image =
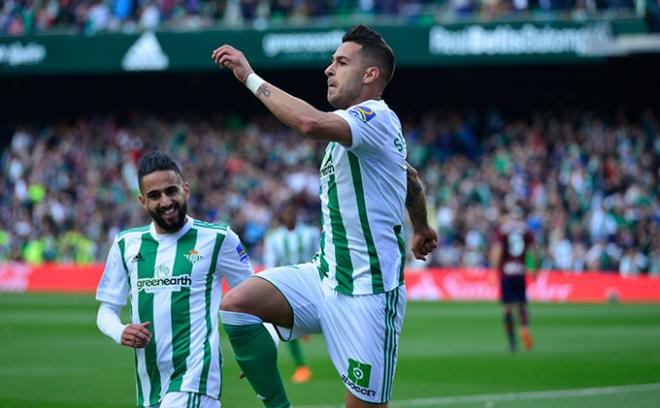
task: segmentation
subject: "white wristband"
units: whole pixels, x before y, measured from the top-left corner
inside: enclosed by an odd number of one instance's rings
[[[259,88],[265,81],[259,76],[255,73],[253,72],[248,75],[248,76],[245,82],[245,85],[252,93],[256,95],[256,93]]]

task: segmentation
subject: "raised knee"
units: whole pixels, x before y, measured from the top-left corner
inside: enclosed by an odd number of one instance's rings
[[[223,295],[220,307],[220,310],[224,311],[237,312],[247,312],[248,305],[247,302],[247,297],[242,294],[240,290],[234,289]]]

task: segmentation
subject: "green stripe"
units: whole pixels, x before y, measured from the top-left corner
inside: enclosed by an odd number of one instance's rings
[[[122,265],[127,276],[127,281],[129,289],[129,293],[130,292],[131,284],[130,273],[125,261],[125,239],[124,241],[123,239],[118,241],[118,245],[122,262]]]
[[[321,279],[328,276],[329,272],[329,266],[326,260],[325,243],[326,245],[324,223],[324,218],[322,214],[321,219],[320,249],[319,264],[319,273]],[[323,169],[328,161],[331,157],[333,151],[337,144],[333,142],[327,146],[320,168]],[[322,184],[319,189],[320,196],[323,190]]]
[[[138,406],[145,406],[144,402],[142,385],[138,375],[137,376],[138,370],[138,362],[137,353],[134,353],[135,370],[136,374],[137,392],[137,396]]]
[[[398,339],[396,333],[396,321],[397,311],[399,299],[399,290],[398,288],[392,291],[393,299],[393,303],[391,313],[391,319],[390,323],[392,332],[391,341],[391,346],[389,358],[389,371],[390,373],[389,377],[387,394],[386,396],[388,401],[391,397],[392,389],[394,378],[395,371],[396,367],[396,360],[398,349]]]
[[[145,225],[147,226],[144,226],[128,229],[120,232],[116,237],[121,238],[127,234],[137,232],[143,233],[148,231],[149,229],[149,225]]]
[[[381,401],[386,402],[390,400],[395,369],[397,349],[396,326],[396,319],[399,296],[399,289],[394,290],[386,293],[385,326],[386,329],[384,347],[384,359],[383,382],[381,393]]]
[[[227,231],[229,227],[227,224],[215,224],[201,221],[197,220],[194,220],[193,223],[194,226],[200,227],[217,230],[223,231]]]
[[[321,215],[321,222],[320,245],[320,251],[317,255],[319,258],[319,273],[321,281],[324,277],[328,277],[329,269],[327,262],[325,258],[325,232],[323,228],[324,220],[323,222],[324,217]]]
[[[366,206],[366,202],[361,174],[359,159],[355,154],[349,151],[348,155],[351,171],[360,221],[368,252],[372,281],[372,289],[374,294],[380,293],[384,292],[382,271],[379,262],[378,256],[370,228]]]
[[[406,262],[405,244],[405,240],[402,231],[402,227],[403,226],[399,225],[394,226],[394,230],[400,254],[401,262],[399,273],[399,284],[402,285],[404,284],[404,270]]]
[[[349,250],[347,236],[340,210],[337,188],[334,174],[329,177],[328,184],[328,204],[332,233],[332,241],[335,249],[336,271],[336,278],[338,285],[335,290],[345,294],[351,295],[353,291],[353,283],[352,274],[353,268]]]
[[[186,408],[191,408],[191,395],[190,393],[186,393]]]
[[[385,304],[384,323],[385,331],[383,347],[383,374],[381,392],[381,402],[385,401],[386,386],[388,377],[388,369],[387,360],[389,345],[389,338],[391,334],[389,328],[388,320],[389,312],[390,292],[385,293]]]
[[[211,295],[214,275],[215,275],[220,250],[225,237],[225,235],[220,234],[216,234],[215,242],[212,254],[209,270],[207,274],[205,294],[206,335],[204,345],[204,362],[200,380],[199,391],[202,394],[206,394],[207,390],[208,378],[211,362],[211,352],[210,337],[213,332],[211,317]]]
[[[190,312],[190,287],[181,287],[180,291],[171,293],[171,310],[172,344],[173,358],[172,356],[173,371],[170,377],[170,384],[168,388],[168,392],[176,392],[181,390],[181,386],[186,369],[186,359],[190,353],[190,335],[191,331]],[[192,275],[192,263],[183,256],[195,248],[198,233],[196,228],[190,228],[177,242],[176,254],[172,271],[172,276]]]
[[[154,326],[154,294],[144,290],[138,293],[138,314],[140,322],[152,322],[148,329],[151,333],[151,340],[145,350],[145,358],[146,368],[151,387],[148,404],[143,402],[146,405],[154,405],[159,402],[161,389],[160,376],[158,365],[156,343],[157,341]],[[149,278],[153,278],[154,276],[157,252],[159,243],[153,238],[148,231],[141,236],[141,245],[139,251],[144,260],[137,263],[138,269],[138,279]]]

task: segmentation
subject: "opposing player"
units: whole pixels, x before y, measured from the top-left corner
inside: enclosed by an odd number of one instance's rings
[[[294,265],[303,263],[310,260],[319,248],[320,233],[318,229],[310,225],[298,222],[298,210],[295,202],[287,202],[281,210],[279,216],[279,225],[270,231],[266,237],[264,245],[264,267],[269,268],[285,265]],[[296,368],[291,380],[295,383],[303,383],[309,381],[312,375],[311,369],[306,365],[300,343],[296,338],[287,343]]]
[[[139,201],[154,220],[150,225],[124,231],[117,235],[109,253],[103,275],[98,286],[96,297],[101,303],[97,318],[98,328],[117,343],[135,349],[138,405],[146,407],[220,407],[221,371],[218,326],[218,313],[221,297],[221,279],[225,277],[230,287],[237,285],[252,274],[252,268],[237,235],[226,225],[210,224],[193,219],[186,215],[189,187],[175,162],[165,154],[154,152],[143,157],[138,164]],[[120,322],[120,313],[128,298],[131,304],[131,323],[125,325]]]
[[[530,253],[533,257],[534,245],[533,235],[524,220],[523,211],[520,207],[514,207],[504,214],[500,223],[496,228],[489,257],[491,266],[498,270],[500,279],[500,294],[503,307],[503,317],[505,330],[509,343],[510,351],[516,351],[516,338],[514,329],[513,308],[517,308],[519,320],[520,333],[525,349],[531,350],[533,343],[532,337],[529,327],[529,320],[527,307],[526,284],[526,256]],[[529,271],[534,275],[536,270]]]
[[[412,249],[416,257],[423,259],[437,244],[437,233],[428,226],[424,193],[417,172],[406,163],[406,144],[398,117],[380,97],[394,72],[395,58],[391,49],[377,32],[361,25],[348,29],[325,71],[327,78],[327,99],[337,110],[333,112],[324,112],[266,82],[253,71],[243,53],[229,45],[224,45],[213,51],[212,56],[216,63],[231,70],[279,120],[311,139],[328,142],[320,167],[322,230],[319,252],[310,263],[270,269],[246,281],[228,293],[221,306],[223,320],[238,362],[252,385],[267,407],[289,407],[284,390],[272,385],[275,378],[279,379],[272,343],[261,321],[275,323],[284,341],[312,333],[323,333],[330,356],[341,380],[346,386],[346,407],[386,407],[390,399],[397,360],[399,337],[406,306],[406,293],[404,285],[405,247],[403,228],[406,207],[414,230]]]

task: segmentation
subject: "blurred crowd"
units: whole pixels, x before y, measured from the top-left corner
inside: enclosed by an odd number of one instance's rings
[[[550,14],[563,17],[582,18],[592,15],[607,14],[646,15],[652,27],[658,23],[658,5],[660,0],[5,0],[0,3],[0,33],[19,35],[50,31],[81,32],[87,34],[108,31],[132,31],[165,28],[191,30],[223,25],[232,26],[247,24],[262,27],[284,21],[292,23],[306,23],[312,21],[329,21],[339,22],[354,18],[397,18],[423,22],[444,21],[463,17],[487,19]]]
[[[541,268],[579,272],[587,270],[611,271],[627,275],[660,275],[660,124],[657,112],[647,111],[630,118],[622,113],[610,117],[575,110],[565,114],[538,111],[523,120],[503,119],[496,111],[485,114],[462,114],[435,110],[421,116],[401,115],[408,143],[408,160],[420,170],[425,183],[431,224],[439,231],[440,243],[425,266],[456,267],[487,267],[487,254],[494,227],[507,206],[522,205],[536,241]],[[229,222],[249,249],[255,265],[261,263],[263,238],[280,206],[293,196],[300,206],[303,220],[319,225],[318,172],[323,146],[295,134],[269,116],[243,117],[234,115],[173,119],[136,114],[128,118],[96,117],[39,126],[29,124],[15,127],[11,141],[0,157],[0,261],[14,259],[36,264],[49,261],[86,263],[104,260],[113,237],[124,228],[146,224],[150,220],[137,201],[136,162],[142,153],[158,147],[176,156],[191,187],[189,212],[200,220]]]
[[[554,112],[538,112],[524,120],[505,121],[496,113],[487,114],[479,127],[479,118],[430,113],[421,122],[421,126],[406,131],[409,141],[409,161],[422,170],[441,242],[431,261],[432,265],[476,267],[486,266],[489,240],[504,208],[522,204],[526,212],[526,219],[535,236],[541,268],[580,272],[587,270],[617,271],[628,276],[645,272],[660,276],[660,203],[658,199],[660,175],[660,132],[657,115],[648,110],[632,121],[623,114],[608,119],[585,111],[562,114]]]

